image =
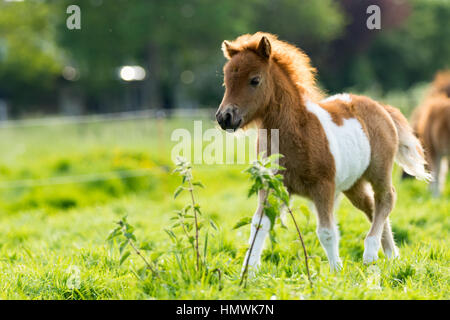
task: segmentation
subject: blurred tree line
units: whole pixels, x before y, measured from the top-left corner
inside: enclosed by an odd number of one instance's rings
[[[166,0],[78,0],[27,0],[20,2],[0,1],[0,97],[8,101],[12,115],[41,112],[108,112],[142,108],[160,108],[217,106],[222,96],[222,68],[224,61],[220,48],[223,39],[233,39],[241,34],[262,31],[278,34],[280,38],[295,43],[311,56],[314,66],[318,68],[320,85],[331,94],[350,88],[364,90],[374,86],[383,90],[406,89],[418,82],[431,80],[434,71],[450,66],[450,0],[255,0]],[[118,77],[120,67],[126,65],[141,65],[148,73],[143,81],[125,82]],[[67,7],[76,3],[81,9],[81,30],[70,30],[66,27]],[[367,7],[376,3],[381,9],[381,30],[370,30],[366,27]],[[76,101],[65,108],[60,107],[67,101]],[[78,110],[69,110],[78,103]]]

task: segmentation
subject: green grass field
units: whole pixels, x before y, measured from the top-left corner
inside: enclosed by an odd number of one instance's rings
[[[195,193],[204,215],[216,223],[218,231],[210,231],[206,253],[204,250],[204,229],[201,238],[201,252],[206,255],[209,271],[218,268],[221,272],[197,273],[192,255],[188,251],[185,262],[177,261],[172,242],[164,229],[171,227],[173,212],[189,202],[188,194],[182,194],[174,200],[173,194],[180,182],[180,177],[172,172],[174,166],[170,159],[170,151],[175,143],[170,141],[170,134],[175,127],[192,129],[193,119],[143,120],[28,127],[24,126],[0,128],[0,298],[5,299],[396,299],[449,299],[450,261],[449,243],[450,219],[450,181],[441,199],[432,199],[425,183],[414,180],[400,181],[398,167],[394,173],[398,199],[391,217],[395,238],[402,256],[394,261],[387,261],[380,250],[380,258],[374,266],[362,265],[363,241],[370,226],[363,214],[343,199],[337,213],[341,235],[340,250],[345,268],[338,274],[330,273],[328,263],[315,233],[316,219],[306,208],[304,200],[295,197],[294,208],[309,253],[313,288],[308,283],[300,244],[292,222],[288,219],[287,230],[276,225],[277,243],[272,244],[267,240],[260,272],[243,289],[238,283],[249,234],[249,225],[235,230],[233,226],[243,217],[252,217],[256,204],[256,197],[246,198],[250,182],[244,171],[246,165],[195,165],[192,174],[206,186]],[[138,241],[147,243],[146,256],[156,264],[161,273],[160,278],[146,277],[140,278],[133,272],[144,265],[142,260],[134,253],[121,265],[118,247],[108,245],[106,240],[116,221],[125,215],[134,227]],[[129,170],[140,173],[129,177],[123,173]],[[212,121],[205,121],[204,127],[213,126]],[[100,179],[91,179],[93,174],[99,174]]]

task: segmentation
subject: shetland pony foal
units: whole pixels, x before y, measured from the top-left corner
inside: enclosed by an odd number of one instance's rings
[[[391,175],[395,154],[399,163],[411,174],[427,180],[429,176],[425,171],[421,145],[412,133],[407,121],[397,109],[382,105],[366,97],[346,94],[337,95],[323,100],[314,80],[314,70],[310,65],[309,58],[297,48],[266,33],[257,33],[253,35],[244,35],[231,42],[223,41],[222,49],[228,61],[224,67],[225,94],[216,115],[217,121],[223,129],[236,129],[245,127],[254,122],[262,129],[279,129],[279,150],[284,156],[279,163],[287,169],[283,171],[285,185],[290,193],[306,197],[313,201],[317,210],[318,220],[317,235],[325,250],[332,270],[340,269],[342,265],[338,250],[338,232],[333,213],[335,199],[343,191],[352,204],[364,212],[372,223],[366,238],[363,262],[368,263],[377,260],[380,241],[388,258],[399,256],[394,242],[388,217],[395,201],[395,191],[392,184]],[[265,195],[263,190],[258,196],[259,202],[252,223],[250,241],[257,235],[251,255],[247,252],[250,267],[256,268],[259,264],[263,243],[270,229],[270,221],[267,216],[262,216],[262,222],[259,226]],[[271,149],[269,142],[266,151]],[[258,152],[262,151],[258,143]]]

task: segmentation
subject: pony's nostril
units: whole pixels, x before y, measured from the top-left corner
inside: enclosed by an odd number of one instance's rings
[[[231,125],[232,117],[232,116],[231,112],[228,111],[225,115],[224,120],[224,122],[227,127]]]

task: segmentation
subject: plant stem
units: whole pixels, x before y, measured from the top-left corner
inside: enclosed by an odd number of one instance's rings
[[[195,224],[195,242],[196,260],[197,270],[198,272],[200,267],[199,265],[200,257],[198,241],[198,234],[199,232],[198,227],[198,223],[196,205],[194,196],[193,191],[193,186],[190,177],[188,177],[189,189],[189,190],[191,197],[193,207]]]
[[[138,256],[140,256],[145,263],[148,269],[150,269],[154,275],[155,274],[159,279],[159,275],[158,273],[150,264],[147,260],[142,254],[139,249],[137,249],[133,242],[134,241],[129,240],[129,242],[130,246],[131,246]]]
[[[300,231],[294,216],[288,204],[286,204],[286,206],[289,212],[297,230],[299,238],[301,242],[303,248],[305,259],[306,271],[307,269],[307,274],[310,284],[311,288],[313,286],[312,284],[312,280],[311,280],[309,268],[308,263],[308,257],[305,245]]]
[[[267,189],[263,205],[263,207],[258,224],[256,228],[255,234],[252,240],[252,242],[248,251],[247,260],[246,258],[244,269],[241,277],[240,284],[241,286],[243,282],[243,281],[247,279],[248,270],[249,262],[256,238],[261,225],[262,220],[264,213],[263,211],[267,200],[269,191]],[[246,287],[246,283],[245,281],[244,288]]]

